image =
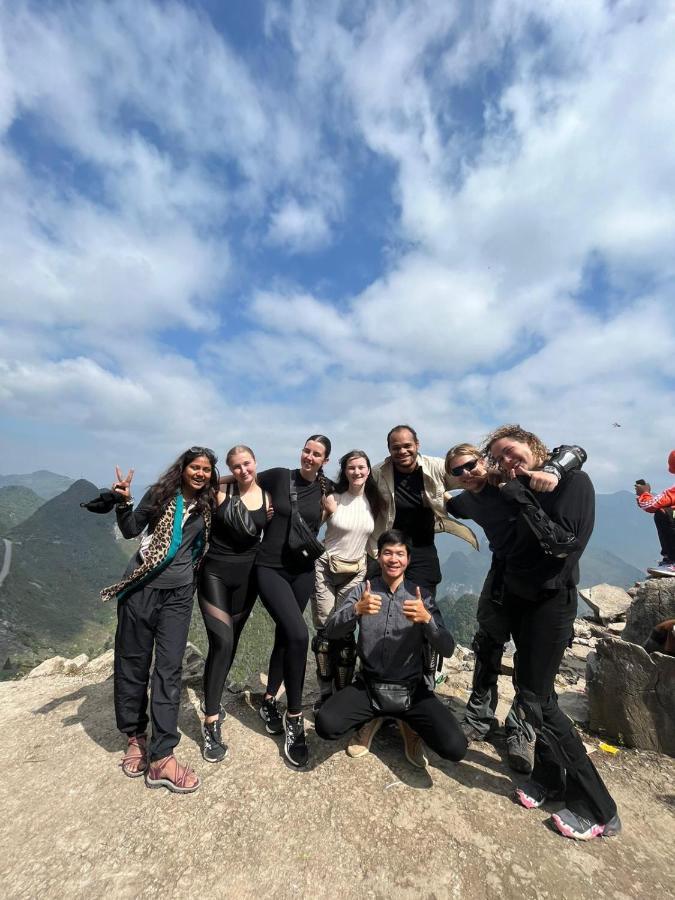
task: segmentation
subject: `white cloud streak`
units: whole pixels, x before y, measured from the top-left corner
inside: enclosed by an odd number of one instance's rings
[[[669,295],[674,276],[675,168],[672,161],[675,23],[670,3],[507,0],[486,3],[404,2],[267,4],[263,41],[289,68],[285,79],[237,50],[203,13],[179,3],[11,4],[0,11],[0,191],[0,266],[3,270],[0,403],[14,418],[62,422],[132,449],[148,430],[150,455],[165,458],[174,441],[270,444],[288,463],[305,431],[332,431],[343,450],[358,442],[379,457],[383,435],[395,421],[411,418],[434,453],[461,438],[477,439],[498,421],[518,419],[551,441],[575,439],[586,445],[602,487],[619,487],[637,446],[643,463],[660,473],[673,402],[671,365],[675,342]],[[331,294],[316,277],[289,282],[285,272],[248,274],[245,250],[259,245],[292,262],[328,250],[362,211],[351,175],[368,153],[392,167],[391,197],[398,217],[385,237],[385,266],[361,291]],[[583,294],[592,261],[601,266],[612,292],[600,298]]]

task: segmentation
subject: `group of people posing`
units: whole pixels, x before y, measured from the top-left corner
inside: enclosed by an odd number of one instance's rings
[[[204,671],[203,758],[215,764],[226,758],[221,697],[240,637],[257,596],[275,623],[265,694],[258,710],[269,735],[283,735],[285,757],[292,766],[305,767],[309,758],[302,703],[309,635],[303,612],[311,600],[320,697],[314,707],[316,735],[329,741],[353,731],[346,751],[353,757],[368,754],[374,734],[386,718],[398,720],[409,762],[426,766],[425,745],[445,760],[461,761],[471,741],[485,739],[496,723],[497,682],[504,645],[511,637],[515,643],[515,700],[506,722],[509,764],[530,778],[514,792],[514,799],[528,809],[557,798],[565,802],[551,821],[561,834],[581,840],[617,834],[621,827],[615,805],[573,725],[559,709],[553,681],[572,635],[577,606],[578,562],[594,527],[594,490],[582,467],[586,453],[568,445],[550,453],[538,437],[514,424],[496,429],[479,448],[467,442],[453,446],[444,458],[423,455],[414,428],[398,424],[387,436],[388,457],[375,467],[361,449],[343,455],[334,483],[325,474],[332,443],[323,434],[310,435],[301,450],[299,467],[258,470],[252,449],[237,444],[225,456],[230,475],[219,476],[213,450],[195,446],[184,452],[134,507],[131,492],[133,469],[125,477],[119,469],[110,491],[123,537],[144,536],[121,581],[102,590],[102,599],[117,599],[118,619],[115,643],[114,691],[117,725],[129,741],[121,766],[128,777],[145,776],[145,784],[187,794],[199,788],[199,776],[175,757],[182,663],[191,617],[195,586],[210,645]],[[473,531],[457,519],[473,520],[484,529],[493,561],[479,601],[473,690],[461,723],[433,691],[440,658],[452,655],[454,644],[434,600],[441,573],[434,537],[442,530],[479,547]],[[150,700],[151,736],[148,741],[148,685],[154,652]],[[276,701],[283,683],[287,697],[283,713]]]

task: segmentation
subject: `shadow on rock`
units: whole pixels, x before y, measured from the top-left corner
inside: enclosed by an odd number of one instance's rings
[[[50,701],[41,707],[32,711],[32,715],[48,715],[57,711],[66,713],[62,720],[63,727],[81,725],[90,738],[108,752],[113,752],[123,748],[124,742],[115,725],[113,706],[113,680],[111,676],[104,681],[83,685],[73,692]],[[75,703],[79,704],[76,712],[60,709]]]

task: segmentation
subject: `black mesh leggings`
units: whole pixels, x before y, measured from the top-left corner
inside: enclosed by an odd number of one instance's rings
[[[200,574],[198,589],[198,599],[208,637],[209,648],[204,671],[204,694],[205,712],[207,716],[217,715],[225,682],[235,656],[239,638],[256,600],[256,586],[253,568],[253,560],[211,560],[207,558]]]
[[[275,640],[269,664],[267,691],[274,696],[284,681],[287,697],[287,707],[290,714],[300,713],[309,639],[307,626],[303,614],[314,586],[315,574],[314,568],[307,572],[293,574],[283,569],[276,569],[257,565],[256,570],[259,595],[262,603],[275,622]]]

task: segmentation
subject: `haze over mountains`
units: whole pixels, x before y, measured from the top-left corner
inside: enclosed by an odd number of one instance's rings
[[[78,505],[97,495],[99,488],[85,480],[75,481],[43,470],[29,475],[0,476],[0,539],[0,567],[9,569],[0,581],[0,670],[5,666],[5,677],[49,655],[99,651],[111,642],[114,631],[115,605],[101,603],[98,594],[101,587],[118,579],[132,549],[115,534],[114,515],[92,515]],[[581,564],[582,586],[606,582],[626,587],[644,578],[644,569],[658,559],[658,544],[652,517],[637,509],[633,495],[626,491],[608,495],[598,495],[595,532]],[[476,529],[483,541],[480,554],[448,535],[437,536],[444,577],[437,596],[451,600],[444,607],[448,613],[453,601],[465,594],[478,594],[491,560],[481,529]],[[240,655],[252,667],[265,665],[271,631],[264,612],[257,607],[242,640]],[[199,630],[199,616],[195,616],[195,628]],[[56,490],[65,482],[66,490]]]

